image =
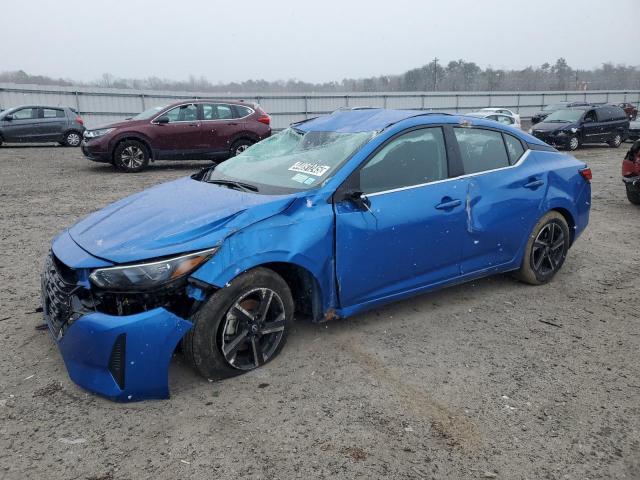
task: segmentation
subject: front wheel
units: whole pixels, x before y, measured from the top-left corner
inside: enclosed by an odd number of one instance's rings
[[[193,326],[183,339],[183,350],[186,357],[200,374],[208,379],[216,380],[236,375],[259,367],[273,359],[282,350],[293,319],[294,305],[291,292],[285,281],[273,271],[263,268],[256,268],[237,277],[227,286],[215,292],[192,318]]]
[[[80,145],[82,138],[81,136],[78,132],[72,131],[65,134],[62,144],[69,147],[76,147]]]
[[[637,188],[630,184],[626,184],[626,192],[629,202],[635,205],[640,205],[640,189]]]
[[[519,280],[532,285],[539,285],[549,282],[562,266],[566,258],[570,243],[570,233],[566,220],[558,211],[551,211],[542,217],[533,229],[526,246],[522,265],[515,275]]]
[[[574,135],[569,140],[568,144],[568,148],[570,151],[574,151],[579,147],[580,143],[579,139],[578,137]]]
[[[145,145],[138,141],[134,140],[128,140],[119,144],[114,151],[114,166],[119,170],[129,173],[139,172],[146,168],[149,162],[149,154]]]
[[[617,148],[621,145],[623,140],[621,135],[620,134],[616,134],[615,137],[608,142],[609,146],[614,147],[612,148]]]

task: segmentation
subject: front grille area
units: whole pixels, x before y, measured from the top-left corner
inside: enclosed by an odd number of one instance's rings
[[[71,269],[63,264],[50,252],[45,262],[45,266],[42,275],[42,293],[43,311],[45,318],[48,322],[54,334],[57,338],[61,338],[63,332],[66,325],[73,320],[74,312],[73,303],[74,293],[80,288],[75,281],[75,272]]]

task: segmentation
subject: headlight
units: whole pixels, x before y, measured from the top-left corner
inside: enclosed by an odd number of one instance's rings
[[[100,288],[112,290],[143,290],[161,286],[186,276],[216,253],[218,248],[214,248],[177,257],[141,264],[104,268],[94,270],[89,277],[93,284]]]
[[[533,133],[533,129],[531,128],[529,128],[528,131],[529,134],[532,134]]]
[[[105,129],[89,130],[85,130],[84,135],[85,138],[96,138],[110,133],[116,129],[114,128],[103,128]]]

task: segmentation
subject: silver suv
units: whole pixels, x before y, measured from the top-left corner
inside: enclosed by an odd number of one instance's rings
[[[5,143],[57,142],[62,145],[77,147],[80,143],[85,129],[83,120],[74,109],[66,107],[30,106],[18,106],[0,112],[0,144]]]

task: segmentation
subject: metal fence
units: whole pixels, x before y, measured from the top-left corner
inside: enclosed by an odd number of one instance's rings
[[[88,128],[125,119],[149,108],[185,99],[204,98],[237,99],[259,103],[272,117],[273,129],[281,129],[293,122],[328,113],[344,107],[378,107],[402,109],[417,109],[463,113],[486,107],[501,107],[514,110],[526,119],[545,105],[561,101],[584,101],[598,103],[610,102],[614,103],[627,102],[640,106],[640,90],[499,92],[404,92],[347,93],[263,94],[257,93],[235,94],[216,94],[204,92],[164,92],[103,88],[42,86],[32,85],[0,84],[0,108],[8,108],[20,105],[33,104],[53,106],[68,106],[76,109],[84,117]]]

